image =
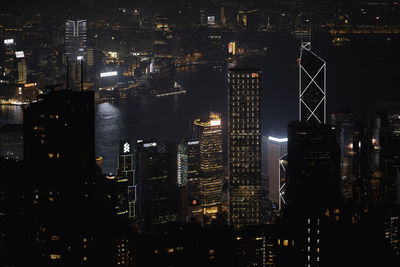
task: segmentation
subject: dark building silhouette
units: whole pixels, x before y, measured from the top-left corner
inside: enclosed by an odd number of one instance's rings
[[[331,115],[331,122],[332,126],[336,128],[336,137],[337,143],[340,149],[340,165],[341,187],[342,192],[343,196],[348,202],[353,200],[354,176],[354,146],[353,142],[354,136],[354,123],[353,114],[346,112]]]
[[[95,183],[96,169],[94,153],[94,92],[77,92],[69,90],[60,90],[44,95],[40,95],[37,102],[24,107],[24,144],[25,162],[31,178],[32,215],[30,226],[36,238],[35,249],[37,249],[37,258],[32,261],[45,265],[50,264],[77,265],[93,263],[100,258],[95,254],[100,236],[96,235],[96,198]]]
[[[339,149],[336,143],[336,137],[335,132],[330,125],[322,124],[314,124],[298,122],[291,122],[288,128],[288,173],[286,187],[286,198],[289,203],[293,203],[298,205],[305,204],[305,209],[326,205],[337,202],[340,198],[339,161]]]
[[[228,144],[229,200],[230,224],[239,227],[247,225],[256,225],[261,223],[261,116],[261,71],[258,69],[230,69],[228,76]]]
[[[340,241],[340,237],[331,236],[331,232],[341,234],[341,228],[337,225],[342,219],[343,213],[342,209],[340,185],[340,160],[339,147],[336,142],[336,132],[331,126],[327,124],[300,122],[291,122],[288,127],[288,168],[285,197],[288,204],[284,211],[284,218],[287,224],[288,235],[295,240],[297,248],[297,254],[300,258],[300,262],[306,266],[318,266],[326,264],[332,251],[331,244]]]
[[[226,227],[202,227],[198,224],[167,224],[162,226],[159,233],[142,235],[135,239],[133,243],[134,258],[135,260],[134,266],[241,266],[238,261],[238,246],[237,242],[234,238],[233,230]]]
[[[178,199],[177,170],[177,144],[170,144],[162,145],[155,139],[150,141],[139,141],[136,146],[135,165],[135,177],[137,180],[138,192],[137,190],[138,219],[139,231],[142,233],[149,233],[157,231],[158,226],[162,225],[169,222],[179,221]]]

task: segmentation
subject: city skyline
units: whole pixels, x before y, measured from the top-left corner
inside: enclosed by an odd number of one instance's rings
[[[155,0],[75,0],[70,2],[42,2],[33,7],[27,4],[16,10],[12,3],[7,3],[0,15],[0,266],[82,266],[376,266],[399,261],[400,253],[400,105],[398,95],[397,63],[400,58],[400,5],[393,0],[359,1],[350,4],[345,1],[316,0],[308,1],[177,0],[170,2]]]

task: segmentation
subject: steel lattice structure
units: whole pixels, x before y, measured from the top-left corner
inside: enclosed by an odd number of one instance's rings
[[[305,122],[311,122],[326,123],[326,61],[311,51],[311,42],[303,42],[301,46],[301,50],[299,62],[299,120]]]

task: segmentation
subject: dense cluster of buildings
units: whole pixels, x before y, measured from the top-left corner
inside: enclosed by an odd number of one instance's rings
[[[96,164],[94,153],[94,92],[87,90],[57,89],[39,96],[37,100],[24,107],[23,140],[24,161],[1,158],[1,197],[0,208],[2,264],[23,265],[27,263],[74,265],[93,264],[140,266],[159,264],[177,266],[190,265],[287,266],[325,266],[331,264],[340,264],[349,257],[351,263],[374,263],[386,259],[396,260],[399,254],[399,172],[400,116],[396,114],[376,114],[363,123],[354,120],[351,113],[332,114],[330,123],[326,123],[325,96],[326,62],[312,51],[310,43],[303,43],[299,63],[299,87],[299,120],[289,123],[287,137],[268,137],[268,158],[262,158],[261,111],[262,96],[261,92],[262,72],[258,69],[230,68],[228,75],[228,164],[224,165],[221,115],[214,113],[193,120],[191,134],[179,140],[165,142],[155,139],[139,140],[121,139],[117,175],[104,175]],[[268,175],[267,184],[262,178],[261,161],[268,161]],[[9,131],[19,132],[18,127],[7,126],[1,132],[2,139],[9,138]],[[368,258],[350,249],[356,245],[365,252],[375,252]],[[9,146],[13,152],[8,158],[18,159],[19,150]],[[7,144],[22,142],[14,137],[3,142]],[[19,257],[22,250],[26,257]]]
[[[178,140],[166,141],[145,137],[141,140],[122,139],[119,144],[118,166],[115,175],[103,173],[95,158],[95,102],[139,93],[161,95],[179,90],[173,79],[174,72],[184,65],[209,57],[225,60],[248,49],[228,37],[235,32],[256,35],[263,30],[299,29],[302,23],[291,17],[297,9],[309,7],[305,1],[256,1],[247,7],[243,2],[207,1],[203,4],[177,2],[178,13],[173,20],[153,13],[166,5],[156,1],[146,1],[138,7],[113,9],[118,1],[110,1],[111,12],[117,12],[119,18],[108,20],[101,16],[84,19],[59,19],[63,24],[53,24],[49,35],[44,34],[45,25],[39,13],[26,17],[23,23],[12,28],[2,21],[0,33],[2,39],[0,97],[7,104],[27,102],[23,107],[23,125],[4,125],[0,129],[0,266],[48,265],[79,266],[335,266],[359,265],[366,266],[398,261],[400,254],[400,114],[376,113],[364,121],[357,121],[350,112],[332,114],[329,121],[326,112],[326,61],[312,50],[310,41],[302,43],[299,61],[299,120],[289,123],[287,136],[270,136],[265,140],[262,136],[261,112],[262,108],[262,70],[255,68],[230,68],[227,74],[227,126],[218,113],[200,114],[192,120],[190,134]],[[399,12],[396,2],[374,3],[367,1],[362,4],[362,12],[381,12],[383,20]],[[334,28],[343,20],[342,31],[351,29],[349,6],[342,4],[323,25],[335,22]],[[321,15],[315,8],[323,6],[328,13],[333,1],[318,1],[308,14],[315,22]],[[96,8],[96,1],[81,0],[82,14]],[[223,127],[228,131],[227,151],[223,150]],[[132,46],[130,34],[143,37]],[[11,16],[5,14],[0,19],[10,22]],[[206,44],[202,50],[191,43]],[[263,154],[262,143],[267,144],[267,153]],[[266,162],[268,171],[264,175],[262,166]],[[281,6],[292,12],[282,14]],[[197,30],[191,34],[187,30],[192,28]],[[278,17],[268,12],[279,12]]]
[[[267,53],[266,41],[272,32],[291,32],[295,38],[308,38],[311,31],[332,33],[332,41],[338,45],[349,40],[345,37],[347,33],[391,34],[399,32],[399,4],[395,1],[363,1],[359,3],[344,1],[253,1],[182,1],[176,0],[169,4],[164,1],[72,1],[72,3],[53,3],[27,10],[21,8],[0,13],[0,37],[2,41],[0,45],[0,103],[19,104],[35,100],[40,91],[45,91],[54,87],[65,88],[83,88],[95,91],[96,101],[104,101],[140,95],[157,95],[161,96],[186,92],[174,80],[174,73],[194,64],[213,64],[218,66],[243,55]]]

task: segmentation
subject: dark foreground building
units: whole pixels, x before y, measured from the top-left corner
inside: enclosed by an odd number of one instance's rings
[[[68,90],[61,90],[39,96],[38,101],[24,108],[24,148],[25,160],[17,166],[9,166],[2,174],[1,185],[7,187],[2,195],[4,206],[7,210],[4,214],[6,240],[5,244],[7,263],[19,266],[34,265],[38,266],[57,265],[69,266],[90,265],[100,262],[107,265],[111,262],[112,253],[101,253],[112,249],[105,246],[113,244],[108,240],[110,231],[105,231],[104,226],[113,228],[104,210],[101,218],[96,191],[96,176],[99,172],[96,167],[94,153],[94,97],[93,92],[79,92]]]

